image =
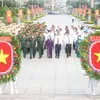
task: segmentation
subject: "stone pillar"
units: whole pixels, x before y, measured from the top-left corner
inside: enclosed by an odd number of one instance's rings
[[[0,94],[2,94],[2,85],[0,83]]]
[[[38,18],[40,16],[39,12],[38,14]]]
[[[97,26],[100,26],[100,16],[99,14],[97,21]]]
[[[76,16],[78,16],[78,12],[76,12]]]
[[[28,13],[27,18],[28,22],[30,19],[30,15]]]
[[[18,13],[18,20],[17,24],[20,24],[21,18],[20,20],[20,15]]]
[[[34,11],[34,19],[36,17],[36,13]]]
[[[84,17],[84,13],[82,16],[82,19],[84,19],[85,15]]]
[[[88,20],[90,23],[91,19],[91,15],[88,15]]]

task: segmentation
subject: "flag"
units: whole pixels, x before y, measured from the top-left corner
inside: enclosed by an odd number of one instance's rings
[[[83,13],[85,17],[86,15],[86,10],[84,8]]]
[[[11,44],[7,42],[0,42],[0,74],[5,74],[9,72],[12,68],[13,64],[13,48]]]
[[[85,3],[84,8],[86,11],[88,8],[88,7]]]
[[[12,23],[12,14],[11,10],[7,10],[6,13],[6,19],[8,23]]]
[[[95,9],[95,19],[98,19],[99,12],[98,8],[96,11]]]
[[[38,8],[36,8],[36,14],[38,14]]]
[[[19,9],[18,12],[19,16],[20,14],[20,19],[24,18],[23,17],[23,13],[22,9]]]
[[[100,41],[95,41],[97,42],[93,42],[90,47],[89,50],[89,60],[90,66],[91,66],[93,70],[98,71],[100,71]]]
[[[34,10],[33,4],[31,10],[32,15],[34,15],[35,11]]]
[[[91,9],[88,9],[88,14],[91,15]]]
[[[80,15],[82,15],[82,8],[80,8]]]

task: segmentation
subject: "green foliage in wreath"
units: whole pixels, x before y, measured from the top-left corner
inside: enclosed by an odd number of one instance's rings
[[[0,34],[0,38],[2,36],[11,36],[12,38],[11,44],[13,47],[14,52],[13,50],[14,56],[14,63],[11,71],[6,74],[2,75],[0,75],[0,84],[6,83],[10,81],[15,81],[17,73],[19,72],[21,63],[21,47],[19,43],[18,38],[15,36],[10,35],[9,33],[1,32]]]
[[[94,34],[93,34],[86,38],[82,41],[80,42],[79,47],[80,49],[79,50],[81,63],[83,70],[84,68],[86,72],[90,78],[93,78],[97,80],[100,80],[100,72],[97,72],[93,70],[89,64],[88,60],[89,48],[89,47],[91,43],[89,39],[90,36],[100,36],[100,31],[98,31]]]

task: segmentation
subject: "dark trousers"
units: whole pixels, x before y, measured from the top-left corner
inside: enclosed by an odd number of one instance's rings
[[[67,57],[71,56],[71,44],[66,44],[65,50],[66,52]]]
[[[30,58],[32,58],[32,55],[34,59],[36,52],[36,47],[30,47]]]
[[[56,44],[55,47],[55,55],[58,59],[60,56],[61,44]]]
[[[69,44],[69,56],[71,56],[71,52],[72,48],[71,50],[71,44]]]
[[[42,47],[38,47],[39,57],[40,59],[42,57],[43,53],[43,48]]]
[[[26,47],[22,47],[23,55],[24,58],[26,58],[26,55],[27,51]]]
[[[75,50],[75,42],[73,42],[73,50]]]

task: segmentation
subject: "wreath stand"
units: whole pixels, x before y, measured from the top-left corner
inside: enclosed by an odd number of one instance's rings
[[[88,87],[89,88],[91,88],[92,94],[92,95],[96,95],[95,91],[96,92],[95,90],[98,84],[98,81],[92,78],[89,78]]]
[[[10,94],[15,94],[13,93],[17,94],[18,92],[16,86],[16,82],[10,81],[10,82],[3,85],[4,84],[0,85],[0,94],[3,94],[6,89],[6,85],[9,85],[10,90]]]
[[[2,70],[2,67],[7,67],[7,69],[3,70],[5,71],[0,70],[0,94],[3,94],[7,87],[10,91],[10,94],[13,94],[18,92],[17,89],[16,83],[17,79],[17,77],[16,77],[20,69],[21,59],[21,47],[17,37],[13,36],[12,36],[8,33],[2,33],[4,32],[0,33],[0,53],[1,57],[5,55],[7,56],[8,60],[5,58],[6,62],[6,65],[4,62],[0,63],[0,67]],[[10,62],[10,63],[8,62],[9,60]],[[7,53],[6,51],[7,49]],[[2,51],[2,55],[1,53]],[[5,40],[7,41],[4,41]]]

